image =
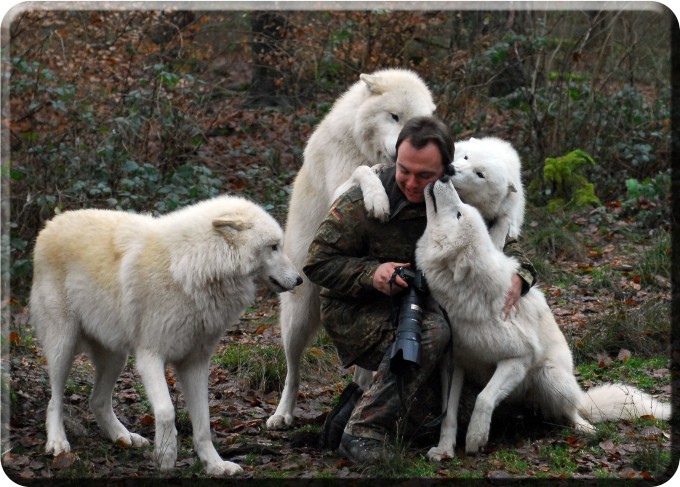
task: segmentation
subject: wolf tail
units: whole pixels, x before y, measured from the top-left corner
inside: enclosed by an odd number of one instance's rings
[[[670,403],[661,402],[649,395],[631,386],[617,383],[611,383],[593,387],[583,393],[580,401],[579,412],[590,421],[596,423],[610,420],[629,419],[645,416],[651,416],[661,420],[669,420],[671,415],[671,407]]]

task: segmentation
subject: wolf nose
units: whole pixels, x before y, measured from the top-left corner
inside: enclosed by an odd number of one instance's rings
[[[438,180],[444,184],[447,184],[451,178],[450,175],[447,174],[443,176]]]
[[[302,284],[303,283],[303,279],[299,276],[297,276],[296,281],[295,287],[296,285],[296,287]]]

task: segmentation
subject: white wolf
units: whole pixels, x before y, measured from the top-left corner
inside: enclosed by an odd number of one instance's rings
[[[126,446],[145,446],[149,442],[139,435],[129,432],[115,416],[112,406],[112,390],[130,352],[134,353],[138,370],[153,408],[155,419],[155,460],[161,470],[174,468],[177,451],[174,407],[165,380],[166,363],[174,364],[192,422],[194,447],[209,475],[233,474],[242,471],[238,464],[221,460],[211,441],[208,404],[208,378],[210,357],[224,331],[237,323],[240,315],[254,300],[258,283],[263,282],[278,292],[291,290],[302,281],[282,249],[283,231],[276,221],[260,207],[241,197],[220,196],[158,218],[109,210],[81,210],[66,212],[50,221],[38,236],[34,253],[34,273],[30,301],[30,319],[40,341],[47,361],[52,395],[47,409],[47,452],[56,455],[70,450],[63,424],[63,389],[74,357],[79,352],[87,352],[97,371],[89,404],[101,429],[112,440]]]
[[[452,179],[455,188],[462,199],[476,208],[490,225],[489,232],[492,240],[497,248],[502,249],[507,237],[519,237],[524,218],[525,200],[521,177],[521,164],[518,154],[509,142],[495,137],[483,137],[456,142],[453,162],[454,172]]]
[[[412,117],[432,114],[435,108],[430,91],[420,77],[412,71],[399,69],[386,69],[369,75],[365,74],[340,97],[309,139],[304,152],[304,161],[295,181],[290,202],[285,235],[285,249],[295,267],[301,272],[309,246],[318,227],[332,204],[337,188],[350,177],[357,167],[394,164],[396,139],[405,122]],[[292,424],[300,379],[300,362],[305,348],[320,326],[319,287],[307,280],[294,295],[283,295],[281,301],[281,329],[287,364],[287,375],[281,399],[275,412],[267,421],[267,427],[272,429],[285,427]],[[366,173],[370,176],[371,170],[366,167]],[[378,180],[379,190],[384,192]]]
[[[593,431],[592,422],[649,415],[665,420],[670,418],[670,405],[656,400],[635,388],[620,384],[607,384],[582,391],[574,376],[571,352],[540,290],[534,287],[522,298],[520,307],[507,321],[502,318],[505,294],[518,265],[516,260],[506,256],[493,244],[481,215],[475,208],[462,202],[451,181],[446,182],[439,180],[426,189],[427,227],[417,245],[416,264],[424,272],[432,297],[451,315],[454,370],[447,405],[446,416],[442,424],[439,444],[428,451],[428,458],[435,460],[453,456],[457,431],[457,411],[464,376],[468,375],[485,386],[477,398],[466,436],[466,453],[475,453],[487,443],[493,409],[505,398],[523,401],[537,401],[547,416],[567,418],[578,431]]]

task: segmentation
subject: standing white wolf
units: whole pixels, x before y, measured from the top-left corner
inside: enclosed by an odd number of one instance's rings
[[[399,69],[387,69],[364,75],[340,97],[309,139],[304,152],[304,161],[295,181],[290,202],[285,235],[285,249],[295,267],[301,272],[309,246],[318,227],[332,204],[336,191],[352,174],[357,167],[366,166],[366,174],[371,175],[370,167],[380,164],[393,164],[396,153],[395,146],[398,135],[405,122],[412,117],[432,114],[435,108],[430,91],[420,77],[412,71]],[[281,399],[275,413],[267,421],[267,428],[281,428],[292,424],[300,378],[300,363],[305,348],[320,326],[320,314],[319,287],[307,280],[294,295],[283,295],[281,301],[281,329],[287,364],[287,375]],[[380,192],[384,190],[378,181]]]
[[[145,446],[149,442],[139,435],[128,431],[116,417],[112,407],[112,390],[130,352],[134,352],[136,364],[155,415],[155,459],[161,470],[174,468],[177,451],[174,407],[165,380],[166,363],[174,364],[192,422],[194,447],[209,475],[233,474],[242,471],[238,465],[221,459],[211,441],[208,404],[208,378],[210,357],[224,331],[237,323],[240,315],[254,300],[258,283],[264,283],[277,292],[292,290],[302,280],[282,250],[283,231],[277,222],[259,206],[242,198],[221,196],[158,218],[108,210],[82,210],[66,212],[50,221],[38,236],[34,253],[34,273],[30,301],[30,317],[47,359],[52,394],[47,410],[47,452],[56,455],[70,450],[63,423],[63,396],[65,383],[76,353],[87,352],[94,365],[96,374],[89,405],[101,429],[111,440],[126,446]]]
[[[445,182],[439,180],[426,191],[427,227],[417,246],[416,263],[425,275],[432,297],[451,315],[454,369],[445,418],[442,424],[439,444],[428,452],[428,458],[435,460],[453,456],[457,431],[457,410],[465,374],[485,386],[477,398],[466,436],[466,453],[475,453],[487,443],[492,413],[501,400],[536,401],[547,416],[568,419],[577,430],[592,431],[592,422],[651,415],[664,420],[670,419],[670,404],[660,402],[635,388],[620,384],[607,384],[582,391],[573,374],[573,361],[568,345],[555,320],[542,292],[534,286],[522,299],[518,310],[505,321],[502,316],[505,293],[518,266],[517,260],[504,255],[492,242],[481,214],[473,207],[462,202],[451,181]]]

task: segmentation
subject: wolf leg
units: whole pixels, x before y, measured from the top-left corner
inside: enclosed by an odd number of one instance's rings
[[[462,389],[464,381],[464,371],[462,367],[458,366],[454,366],[451,382],[448,392],[448,399],[446,405],[446,415],[441,426],[439,445],[429,450],[427,455],[430,460],[435,461],[440,461],[447,458],[453,458],[457,433],[457,413]],[[442,373],[443,379],[448,372],[446,367],[442,367]],[[442,395],[445,397],[447,391]],[[447,356],[447,360],[452,359]],[[442,381],[446,383],[448,380]]]
[[[169,470],[174,467],[177,455],[177,446],[174,407],[167,386],[165,375],[165,364],[163,358],[157,354],[148,350],[141,350],[136,353],[136,365],[141,377],[147,394],[152,406],[155,418],[154,456],[159,470]]]
[[[281,328],[282,340],[286,357],[287,371],[284,388],[280,401],[274,414],[268,419],[266,424],[268,429],[279,429],[292,425],[300,382],[300,367],[305,348],[318,331],[320,324],[320,303],[318,294],[319,288],[307,280],[294,295],[286,294],[281,296]]]
[[[113,441],[128,447],[132,446],[137,447],[146,446],[150,443],[140,435],[129,432],[116,416],[112,406],[112,392],[116,381],[125,365],[127,354],[114,352],[98,344],[89,343],[90,357],[95,367],[95,376],[94,385],[90,398],[90,408],[104,434]]]
[[[46,453],[56,456],[61,453],[70,451],[70,446],[65,434],[63,412],[63,398],[66,381],[75,355],[75,346],[76,339],[69,333],[60,337],[52,336],[50,340],[45,340],[44,352],[47,359],[51,392],[51,397],[47,407],[46,422],[47,432]]]
[[[232,462],[222,460],[212,443],[210,427],[208,397],[209,357],[192,360],[188,360],[177,365],[176,369],[182,393],[185,399],[192,423],[194,449],[206,468],[207,474],[213,476],[231,475],[243,471],[240,466]]]
[[[496,406],[505,398],[525,379],[528,369],[527,358],[516,358],[501,361],[497,364],[496,369],[490,381],[478,396],[475,405],[470,421],[466,437],[466,453],[471,454],[476,453],[487,444],[492,414]]]

